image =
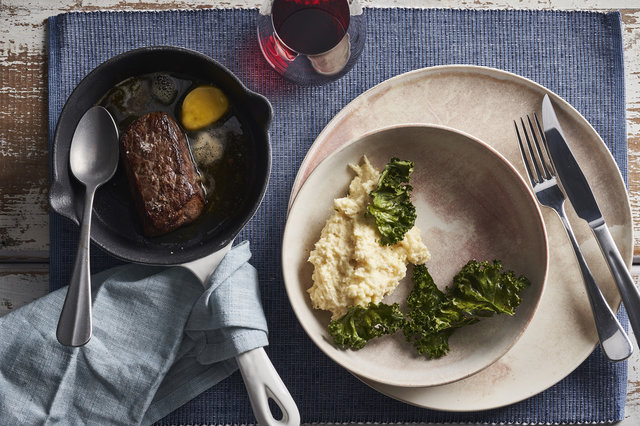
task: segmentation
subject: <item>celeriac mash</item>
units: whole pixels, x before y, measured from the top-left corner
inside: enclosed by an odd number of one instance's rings
[[[331,311],[333,319],[339,318],[347,312],[349,306],[366,305],[370,302],[377,303],[386,295],[392,292],[406,273],[407,263],[422,264],[429,260],[430,255],[420,236],[420,230],[415,226],[407,232],[403,240],[394,245],[380,246],[380,236],[372,219],[364,216],[369,199],[369,193],[377,186],[380,172],[371,165],[365,155],[359,165],[349,165],[356,175],[350,184],[348,196],[334,200],[335,213],[327,220],[320,237],[308,260],[314,265],[313,286],[308,289],[314,308]]]

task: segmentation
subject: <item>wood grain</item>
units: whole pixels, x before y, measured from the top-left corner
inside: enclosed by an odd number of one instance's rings
[[[48,282],[49,276],[47,267],[28,265],[12,265],[12,266],[0,268],[0,287],[2,290],[0,293],[0,316],[7,314],[32,301],[48,293]]]
[[[0,180],[2,187],[0,196],[0,260],[10,259],[24,255],[42,260],[47,260],[48,238],[47,194],[48,180],[48,160],[46,118],[47,114],[44,80],[46,69],[41,52],[33,52],[23,47],[16,51],[10,50],[0,63],[0,155],[2,166],[0,170]]]
[[[629,187],[630,201],[634,226],[634,256],[640,256],[640,11],[636,10],[622,10],[625,76],[627,127],[628,143]]]

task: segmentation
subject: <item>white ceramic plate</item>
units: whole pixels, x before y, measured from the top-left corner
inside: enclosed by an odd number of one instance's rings
[[[335,361],[356,375],[388,385],[409,387],[432,386],[455,381],[471,375],[495,362],[515,343],[531,320],[541,296],[547,269],[547,241],[539,207],[532,193],[516,171],[505,159],[487,145],[464,134],[444,127],[417,125],[397,125],[367,134],[326,158],[306,180],[290,210],[283,238],[282,259],[284,279],[289,299],[300,323],[316,345]],[[312,285],[312,266],[307,260],[326,221],[332,213],[334,199],[345,196],[354,174],[347,165],[359,163],[364,153],[379,171],[393,157],[414,161],[415,167],[411,180],[413,200],[417,215],[416,223],[432,256],[427,265],[435,281],[441,289],[451,284],[454,275],[471,259],[488,260],[501,259],[506,268],[528,277],[532,285],[522,292],[523,301],[513,317],[497,315],[456,331],[449,340],[451,350],[445,357],[427,361],[403,338],[402,333],[372,340],[360,351],[341,350],[334,345],[327,329],[330,318],[330,312],[313,309],[307,291]],[[399,302],[402,306],[413,285],[409,273],[394,292],[383,300],[387,303]]]
[[[402,123],[441,124],[463,131],[486,142],[510,161],[524,177],[525,172],[514,134],[513,120],[536,111],[539,115],[543,94],[549,93],[558,112],[559,119],[574,154],[581,165],[592,187],[605,219],[627,265],[631,264],[633,243],[631,212],[624,183],[614,160],[603,141],[585,119],[564,100],[536,83],[508,72],[482,67],[457,65],[421,69],[395,77],[376,86],[359,96],[334,117],[317,138],[300,167],[291,195],[290,204],[294,200],[302,184],[314,168],[330,153],[357,137],[377,128]],[[491,366],[468,378],[446,385],[416,388],[385,385],[364,379],[373,388],[392,397],[418,406],[449,411],[466,411],[490,409],[517,402],[545,390],[571,373],[596,347],[597,337],[577,262],[560,220],[554,212],[546,208],[542,210],[549,239],[550,261],[546,288],[533,321],[511,350]],[[620,299],[614,283],[588,226],[576,216],[568,204],[568,214],[587,260],[609,303],[614,307],[619,307]]]

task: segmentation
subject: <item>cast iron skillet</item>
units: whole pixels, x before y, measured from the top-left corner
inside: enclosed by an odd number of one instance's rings
[[[219,222],[205,218],[162,237],[148,239],[142,233],[125,180],[124,172],[120,169],[111,181],[98,189],[94,203],[91,237],[96,244],[118,258],[132,262],[165,265],[183,265],[203,280],[218,263],[229,248],[233,239],[255,212],[261,202],[268,183],[271,163],[271,154],[268,131],[272,116],[272,108],[266,98],[249,90],[228,70],[207,56],[182,48],[159,46],[129,51],[104,62],[84,78],[69,97],[60,115],[53,142],[52,165],[52,182],[49,199],[53,210],[78,224],[84,201],[84,188],[71,174],[69,167],[69,153],[72,137],[78,122],[86,110],[97,103],[113,86],[129,77],[156,72],[171,72],[184,75],[216,85],[224,91],[249,137],[248,161],[250,174],[246,193],[239,207],[226,220]],[[262,347],[238,355],[236,359],[246,385],[254,412],[260,423],[287,426],[299,425],[300,417],[296,405]],[[268,404],[272,398],[282,411],[282,419],[275,419]]]
[[[85,111],[97,103],[113,86],[129,77],[156,72],[171,72],[184,75],[216,85],[225,92],[249,135],[249,183],[239,208],[222,221],[206,217],[162,237],[148,238],[142,234],[128,189],[122,180],[126,179],[121,168],[111,182],[98,189],[95,198],[91,237],[96,244],[114,256],[127,261],[160,265],[179,264],[197,259],[217,251],[229,244],[258,208],[267,186],[271,163],[271,153],[268,130],[272,116],[272,108],[266,98],[249,90],[227,69],[212,59],[200,53],[176,47],[158,46],[132,50],[112,58],[98,66],[82,80],[69,97],[60,115],[53,141],[52,166],[52,181],[49,197],[51,207],[54,211],[78,224],[81,216],[84,194],[83,186],[71,175],[69,168],[69,148],[76,125]]]

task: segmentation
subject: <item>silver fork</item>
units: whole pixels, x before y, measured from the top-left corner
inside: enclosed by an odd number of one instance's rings
[[[555,210],[561,219],[572,245],[580,267],[592,310],[601,347],[606,356],[613,361],[620,361],[629,357],[633,350],[630,340],[607,303],[592,274],[580,249],[564,209],[565,196],[558,184],[555,170],[551,161],[542,129],[536,115],[534,114],[535,127],[529,115],[526,117],[527,125],[524,119],[520,117],[520,124],[524,138],[518,128],[518,122],[514,121],[515,128],[523,160],[534,192],[540,204]]]

